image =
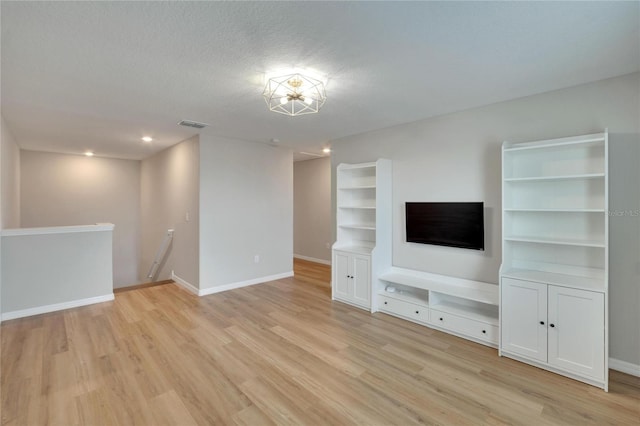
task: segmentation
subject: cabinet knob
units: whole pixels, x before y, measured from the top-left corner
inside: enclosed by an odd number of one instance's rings
[[[549,324],[550,327],[554,328],[556,326],[553,324]]]
[[[482,333],[485,334],[486,334],[486,330],[482,330]]]
[[[419,314],[419,311],[415,311],[416,314]]]
[[[545,322],[544,321],[540,321],[540,325],[545,325]]]
[[[389,303],[386,301],[383,303],[386,305]]]
[[[441,321],[443,321],[443,318],[441,317],[438,319]]]

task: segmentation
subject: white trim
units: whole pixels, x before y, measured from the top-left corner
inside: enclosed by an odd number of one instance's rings
[[[2,230],[2,236],[14,236],[33,235],[56,234],[76,233],[83,232],[109,231],[113,231],[115,224],[101,223],[94,225],[66,226],[31,228],[24,228],[6,229]]]
[[[199,290],[195,286],[183,279],[176,275],[172,269],[171,274],[171,279],[177,284],[184,288],[188,291],[196,295],[199,295]]]
[[[563,376],[576,380],[601,388],[607,392],[607,384],[606,373],[604,379],[600,380],[584,375],[579,374],[560,368],[558,368],[545,362],[535,360],[506,351],[503,348],[500,352],[501,356],[513,359],[557,374]]]
[[[203,296],[226,291],[239,288],[253,285],[276,280],[284,278],[292,277],[294,275],[293,270],[285,273],[267,276],[262,277],[250,280],[244,281],[212,287],[205,288],[199,290],[198,295]]]
[[[615,370],[621,372],[635,376],[640,378],[640,364],[634,364],[624,361],[612,358],[609,358],[609,369]]]
[[[331,261],[307,256],[300,255],[298,254],[294,254],[293,257],[299,259],[308,261],[327,265],[331,265]]]
[[[104,295],[54,304],[36,307],[20,310],[2,313],[1,320],[5,321],[25,317],[74,308],[88,305],[105,302],[114,300],[114,293]]]

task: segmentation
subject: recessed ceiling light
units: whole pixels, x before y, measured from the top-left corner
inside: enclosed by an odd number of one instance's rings
[[[86,156],[90,157],[94,156],[94,152],[90,151],[86,151],[85,154]]]
[[[146,136],[142,137],[142,139],[144,142],[149,142],[153,141],[153,138],[149,136]]]
[[[327,148],[329,147],[325,148],[322,150],[324,154],[325,153],[329,153],[331,152],[331,148]]]

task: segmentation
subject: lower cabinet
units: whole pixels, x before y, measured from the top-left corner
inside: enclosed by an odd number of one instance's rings
[[[483,322],[444,312],[432,309],[430,313],[430,322],[435,326],[470,337],[477,340],[489,343],[497,344],[499,335],[497,326],[489,324]]]
[[[429,310],[427,306],[422,305],[396,299],[392,297],[379,296],[379,310],[397,316],[414,321],[415,321],[427,324],[429,320]]]
[[[334,250],[333,255],[333,261],[332,298],[338,300],[359,306],[366,309],[370,309],[371,305],[371,256]]]
[[[605,305],[603,293],[507,278],[502,278],[501,350],[506,355],[510,354],[525,358],[553,368],[600,382],[605,381]]]
[[[547,362],[547,285],[533,282],[514,280],[503,277],[502,286],[502,292],[501,349],[516,354],[538,361]]]
[[[600,293],[553,286],[549,286],[548,313],[549,330],[548,337],[548,362],[555,367],[600,380],[604,380],[605,371],[604,322],[604,294]]]

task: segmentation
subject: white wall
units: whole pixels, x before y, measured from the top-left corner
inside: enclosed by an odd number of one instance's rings
[[[335,167],[342,162],[352,163],[372,161],[378,158],[393,159],[393,265],[493,283],[498,283],[498,271],[501,261],[501,143],[505,140],[516,142],[593,133],[609,128],[611,148],[614,152],[618,143],[640,144],[639,115],[640,73],[625,76],[501,103],[345,138],[332,142],[332,172],[335,177]],[[404,232],[404,205],[405,201],[485,201],[486,250],[482,252],[452,248],[406,243]],[[640,292],[638,288],[640,267],[638,251],[630,247],[619,249],[612,246],[639,240],[638,230],[633,230],[630,239],[612,241],[610,306],[611,310],[611,357],[640,365]],[[626,205],[637,205],[638,193],[636,189],[622,196],[617,195],[611,200],[627,199]],[[615,156],[612,161],[624,160],[638,166],[640,157]],[[634,258],[626,262],[618,262],[617,252],[623,251]],[[638,188],[637,174],[622,174]],[[611,163],[610,168],[622,171],[624,164]],[[611,219],[611,229],[620,233],[615,219]],[[332,203],[335,208],[335,184],[332,186]],[[639,218],[628,220],[637,227]],[[333,228],[335,236],[335,211],[333,207]]]
[[[0,117],[2,121],[0,126],[1,132],[1,169],[1,229],[20,227],[20,150],[4,119]]]
[[[0,114],[0,229],[12,228],[16,228],[20,226],[20,150],[14,138],[3,117]],[[2,292],[1,267],[0,266],[0,296]],[[0,312],[2,312],[2,302],[0,297]],[[1,243],[0,245],[0,259],[1,257]]]
[[[212,136],[206,132],[200,135],[200,278],[199,289],[205,289],[258,280],[292,272],[293,242],[293,160],[291,151],[266,145]],[[254,262],[254,255],[260,256],[259,264]]]
[[[311,160],[294,162],[293,170],[294,206],[294,254],[298,257],[330,262],[331,258],[330,246],[333,241],[331,229],[331,157],[325,157]]]
[[[113,247],[114,287],[122,287],[138,283],[140,215],[140,161],[27,151],[22,150],[21,155],[21,227],[43,227],[73,225],[83,225],[108,222],[116,225],[113,235]]]
[[[142,242],[141,261],[139,269],[140,279],[150,281],[146,276],[167,229],[174,229],[173,241],[156,275],[155,280],[171,279],[171,271],[184,280],[197,287],[199,280],[199,206],[199,137],[195,136],[142,161],[141,172],[141,216]]]
[[[113,299],[112,250],[112,225],[95,226],[45,229],[22,229],[3,231],[2,238],[2,319],[10,319],[101,301]]]
[[[640,371],[640,163],[640,141],[637,133],[616,133],[610,142],[609,157],[609,201],[610,205],[609,228],[610,249],[609,254],[610,274],[609,278],[610,292],[610,345],[611,357],[631,363],[639,366],[636,371]]]

